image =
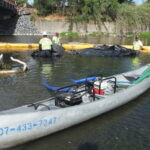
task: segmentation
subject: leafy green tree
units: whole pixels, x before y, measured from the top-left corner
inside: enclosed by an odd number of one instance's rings
[[[133,3],[133,0],[118,0],[119,3],[125,3],[125,2],[129,3]]]
[[[56,1],[52,0],[35,0],[34,3],[34,7],[37,8],[38,11],[40,15],[46,15],[50,13],[54,13],[56,11],[58,3],[61,1],[59,0],[54,0]]]
[[[143,25],[141,26],[144,30],[145,29],[150,27],[150,3],[148,4],[145,3],[145,4],[137,6],[136,5],[132,5],[125,3],[124,4],[120,4],[120,6],[117,13],[117,24],[121,25],[122,29],[126,30],[130,32],[132,32],[137,31],[135,30],[139,28],[139,25]]]

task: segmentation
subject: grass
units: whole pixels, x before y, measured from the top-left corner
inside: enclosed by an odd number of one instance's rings
[[[61,36],[66,36],[75,37],[80,36],[80,34],[76,32],[63,32],[62,31]]]
[[[140,37],[145,38],[150,38],[150,32],[144,32],[140,34]]]
[[[93,36],[94,37],[102,35],[105,35],[101,32],[93,32],[89,34],[89,36]]]

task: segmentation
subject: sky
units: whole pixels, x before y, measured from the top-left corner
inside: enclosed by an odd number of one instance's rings
[[[142,4],[144,1],[145,0],[133,0],[137,5]],[[32,5],[34,4],[34,0],[28,0],[28,2],[31,6]]]
[[[138,3],[138,5],[143,3],[145,1],[143,0],[133,0],[137,5]]]
[[[28,0],[28,2],[31,6],[32,5],[34,4],[34,0]]]

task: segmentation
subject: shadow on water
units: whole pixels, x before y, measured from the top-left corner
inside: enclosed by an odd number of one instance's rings
[[[18,17],[16,16],[10,18],[9,19],[1,20],[0,21],[0,34],[3,35],[12,35],[14,32],[16,28],[17,20],[18,22]],[[2,39],[1,41],[3,41]]]
[[[86,143],[79,145],[80,146],[76,149],[79,150],[100,150],[96,144],[93,144],[89,142],[86,142]]]

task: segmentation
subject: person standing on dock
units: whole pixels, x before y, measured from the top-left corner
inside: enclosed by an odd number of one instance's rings
[[[133,48],[134,50],[138,50],[138,51],[142,50],[143,44],[139,37],[137,36],[136,35],[135,40],[133,43]]]
[[[39,42],[39,50],[42,51],[42,55],[44,56],[48,56],[52,55],[52,41],[46,36],[48,36],[46,32],[43,32],[43,37]]]
[[[55,36],[53,36],[52,40],[54,44],[56,44],[60,45],[60,37],[58,31],[57,33],[56,31]]]

